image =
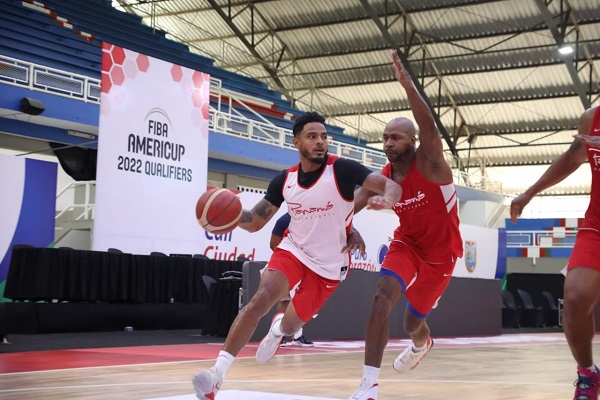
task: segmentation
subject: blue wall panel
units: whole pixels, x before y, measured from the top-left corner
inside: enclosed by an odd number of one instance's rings
[[[209,136],[209,153],[224,154],[240,161],[240,166],[242,163],[246,164],[246,160],[256,160],[257,163],[267,168],[274,169],[286,168],[299,162],[298,154],[296,150],[283,149],[276,146],[255,142],[242,138],[211,132]]]
[[[99,119],[99,105],[92,103],[86,103],[80,100],[76,100],[65,97],[42,92],[29,90],[24,88],[5,84],[0,84],[0,108],[5,108],[17,111],[20,109],[20,102],[23,97],[29,97],[40,101],[45,105],[45,110],[40,116],[98,127]]]

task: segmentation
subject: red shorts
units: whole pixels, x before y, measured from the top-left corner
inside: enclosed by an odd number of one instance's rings
[[[408,302],[407,308],[416,316],[424,319],[436,305],[450,281],[455,266],[456,260],[448,263],[436,264],[427,263],[405,244],[393,240],[382,264],[380,275],[389,275],[395,277],[399,280]]]
[[[594,269],[600,271],[600,232],[588,229],[580,229],[577,235],[575,244],[568,262],[567,271],[575,267],[584,267]]]
[[[340,281],[326,279],[317,274],[297,259],[292,253],[282,249],[276,248],[271,257],[267,265],[268,269],[276,270],[282,272],[287,278],[290,290],[298,284],[292,302],[300,319],[305,322],[309,321],[318,311],[335,290]]]

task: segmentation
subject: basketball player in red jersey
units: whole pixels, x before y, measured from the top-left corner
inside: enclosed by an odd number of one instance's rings
[[[252,336],[260,319],[298,284],[294,298],[284,313],[275,314],[269,331],[260,344],[256,354],[257,361],[265,362],[272,358],[278,348],[283,335],[292,335],[314,316],[345,277],[350,260],[349,251],[360,249],[360,245],[352,241],[351,232],[354,209],[354,190],[357,184],[383,196],[374,196],[368,199],[368,207],[375,209],[390,209],[399,199],[402,191],[401,187],[391,180],[372,171],[355,161],[328,155],[328,138],[324,118],[317,113],[309,112],[296,119],[293,129],[293,142],[299,153],[300,163],[278,174],[270,183],[265,196],[250,210],[244,210],[240,227],[250,232],[258,231],[273,217],[282,203],[286,201],[291,219],[287,232],[273,253],[263,274],[257,291],[248,304],[240,312],[234,321],[214,366],[210,371],[201,371],[195,374],[192,380],[198,399],[213,399],[235,357]]]
[[[578,134],[574,135],[575,139],[569,148],[553,162],[539,180],[511,202],[511,220],[515,223],[525,207],[536,194],[560,182],[576,170],[584,161],[589,161],[592,171],[590,202],[583,225],[579,229],[574,247],[568,263],[564,287],[564,300],[563,323],[566,338],[577,365],[578,380],[574,383],[576,387],[574,400],[597,400],[600,388],[600,371],[593,361],[592,342],[595,331],[594,310],[600,301],[600,121],[600,107],[595,107],[583,112],[578,125]]]
[[[366,343],[363,376],[358,389],[349,399],[377,399],[378,386],[377,381],[384,351],[389,338],[389,315],[404,291],[408,301],[404,317],[404,329],[414,342],[395,359],[393,366],[398,372],[414,369],[433,345],[426,319],[448,285],[457,259],[463,255],[462,239],[460,234],[456,192],[451,169],[444,158],[442,141],[431,112],[416,88],[408,72],[404,69],[396,52],[393,52],[393,66],[397,80],[406,92],[411,109],[419,128],[420,145],[416,147],[416,131],[412,120],[397,117],[386,125],[383,135],[384,150],[389,161],[380,173],[400,184],[402,188],[402,198],[392,207],[401,220],[382,264],[365,338]],[[355,212],[360,211],[373,193],[363,186],[355,195]]]

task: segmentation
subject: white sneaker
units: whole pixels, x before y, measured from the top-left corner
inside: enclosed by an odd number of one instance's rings
[[[364,378],[356,391],[352,396],[347,399],[350,400],[377,400],[378,392],[378,384],[376,383],[367,382]]]
[[[427,345],[426,349],[416,353],[413,350],[413,345],[411,345],[404,350],[395,360],[393,364],[393,368],[398,372],[402,372],[414,369],[425,356],[433,346],[433,340],[430,336],[427,341],[426,345]]]
[[[256,355],[256,360],[260,363],[264,363],[270,360],[275,354],[279,348],[281,341],[281,336],[277,336],[272,333],[272,329],[274,324],[282,319],[284,315],[283,313],[279,313],[274,316],[270,329],[268,333],[262,340],[257,350]]]
[[[215,367],[214,367],[207,371],[200,371],[193,375],[192,382],[196,393],[196,397],[201,400],[214,400],[222,384],[223,379],[222,372]]]

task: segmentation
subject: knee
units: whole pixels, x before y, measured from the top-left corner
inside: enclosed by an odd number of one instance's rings
[[[565,293],[564,298],[564,313],[566,317],[576,314],[587,314],[592,312],[594,307],[593,301],[592,297],[580,291],[570,291]]]
[[[393,306],[393,300],[387,295],[383,292],[377,292],[374,298],[372,309],[372,313],[374,316],[387,317],[390,313]]]
[[[263,290],[259,290],[251,299],[245,308],[245,313],[255,314],[259,317],[261,317],[267,313],[271,308],[275,302],[275,300],[273,300],[273,296],[270,296],[268,292]]]

